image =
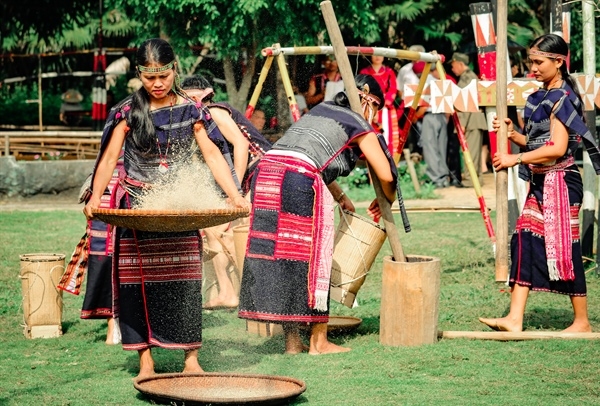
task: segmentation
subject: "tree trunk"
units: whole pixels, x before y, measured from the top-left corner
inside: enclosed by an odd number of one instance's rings
[[[225,74],[226,88],[229,103],[235,108],[240,111],[245,111],[252,82],[256,68],[255,45],[252,49],[248,49],[248,61],[246,69],[243,73],[241,84],[238,90],[236,83],[236,79],[234,67],[234,60],[227,56],[223,61],[224,72]]]

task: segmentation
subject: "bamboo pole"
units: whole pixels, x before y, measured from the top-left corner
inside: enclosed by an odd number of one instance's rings
[[[399,50],[390,48],[372,47],[349,46],[345,47],[347,55],[362,55],[367,56],[374,55],[415,61],[420,60],[427,62],[434,63],[441,60],[443,63],[443,56],[438,54],[422,52],[417,52],[405,50]],[[328,55],[335,54],[333,46],[317,46],[295,47],[274,47],[264,48],[261,52],[263,56],[276,56],[280,54],[291,55]]]
[[[503,122],[507,115],[507,68],[508,64],[507,25],[507,0],[498,0],[497,15],[497,49],[496,72],[496,115],[501,124],[499,131],[497,133],[497,149],[499,153],[504,154],[508,153],[507,125]],[[495,265],[495,280],[501,282],[505,282],[508,278],[508,171],[505,169],[496,172],[496,221],[497,239]]]
[[[39,127],[39,131],[43,131],[43,115],[42,96],[42,61],[41,56],[38,56],[38,111]]]
[[[600,339],[600,333],[567,333],[559,331],[545,331],[515,332],[493,331],[488,331],[484,332],[480,331],[438,331],[438,338],[443,339],[460,339],[460,338],[485,340],[506,341],[522,341],[529,340],[552,339],[580,339],[595,340]]]
[[[296,101],[291,82],[286,65],[285,58],[283,54],[279,54],[277,57],[278,66],[288,101],[289,107],[292,114],[292,118],[294,122],[298,121],[300,117],[300,112]]]
[[[463,152],[463,158],[472,180],[474,189],[479,203],[480,209],[486,230],[491,241],[494,252],[495,252],[496,238],[492,223],[478,178],[466,140],[466,138],[456,111],[452,115],[452,117],[461,148]],[[442,63],[438,61],[436,68],[439,74],[441,80],[446,80],[446,75]]]
[[[416,193],[419,195],[421,192],[420,186],[416,172],[414,164],[411,159],[410,156],[410,151],[408,148],[404,149],[403,150],[404,158],[405,158],[411,179]]]
[[[265,81],[270,68],[273,61],[273,57],[269,56],[265,61],[262,68],[258,81],[245,112],[245,116],[250,119],[255,109],[257,103]]]
[[[408,138],[409,129],[412,124],[418,108],[422,93],[427,81],[427,76],[429,75],[431,68],[431,63],[426,63],[423,71],[418,85],[404,125],[400,132],[398,147],[397,151],[394,151],[394,159],[397,165],[400,158],[400,151],[403,151],[406,142]]]
[[[338,65],[350,103],[352,110],[362,115],[362,111],[360,101],[353,74],[343,40],[332,5],[330,1],[322,1],[320,5],[327,29],[334,51]],[[387,235],[393,254],[394,260],[398,262],[405,262],[406,260],[391,210],[391,206],[384,194],[380,182],[375,173],[371,171],[371,177],[372,181],[380,208]]]

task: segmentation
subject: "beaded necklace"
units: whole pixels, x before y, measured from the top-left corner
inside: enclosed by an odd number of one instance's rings
[[[167,144],[164,156],[162,153],[159,138],[156,132],[156,139],[159,156],[159,165],[158,169],[160,173],[165,173],[169,170],[169,166],[167,161],[168,153],[171,142],[171,131],[173,115],[173,102],[171,99],[170,103],[169,118],[169,125],[167,131]],[[151,113],[151,118],[153,123],[156,131],[157,126],[154,120],[154,117]]]

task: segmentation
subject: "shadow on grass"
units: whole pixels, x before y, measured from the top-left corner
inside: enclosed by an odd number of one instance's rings
[[[560,331],[565,329],[572,324],[574,316],[572,311],[565,309],[549,308],[537,306],[533,306],[526,308],[523,318],[523,331]],[[510,305],[507,305],[503,313],[491,317],[504,317],[509,313]],[[598,318],[590,317],[590,324],[594,325],[599,321]]]
[[[361,324],[354,335],[362,335],[375,334],[379,334],[380,324],[380,318],[375,316],[370,317],[363,317],[362,320],[363,320]]]
[[[225,326],[231,322],[220,316],[219,314],[226,313],[232,313],[237,312],[237,309],[233,310],[224,310],[208,311],[204,310],[202,314],[202,323],[203,329],[210,328],[215,328]]]
[[[263,357],[274,355],[283,354],[284,345],[283,336],[276,336],[258,345],[253,345],[231,340],[209,339],[203,341],[203,346],[199,350],[199,363],[206,372],[233,371],[247,368],[260,363]],[[170,350],[159,348],[153,348],[152,353],[154,360],[156,373],[177,373],[183,370],[184,352],[180,350]],[[139,372],[139,357],[134,351],[131,356],[128,356],[124,368],[134,378]]]
[[[64,321],[61,323],[63,335],[68,333],[70,328],[75,326],[81,322],[78,320],[74,321]]]
[[[571,325],[573,318],[573,312],[565,309],[544,308],[538,307],[533,307],[525,311],[523,326],[524,330],[528,331],[539,330],[563,330]]]

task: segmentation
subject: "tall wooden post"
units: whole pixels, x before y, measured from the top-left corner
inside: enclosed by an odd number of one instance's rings
[[[597,177],[587,150],[583,148],[583,183],[584,193],[581,210],[582,211],[581,234],[581,244],[582,254],[589,257],[593,257],[593,248],[596,198],[597,188]],[[594,76],[596,72],[596,58],[595,47],[596,39],[595,34],[594,7],[592,3],[585,1],[582,4],[583,40],[583,70],[586,75]],[[587,125],[592,134],[596,134],[595,122],[596,116],[594,109],[584,111]],[[569,13],[565,11],[563,21],[570,21]],[[563,25],[563,31],[569,36],[569,30]],[[568,43],[568,37],[563,36]],[[564,8],[569,5],[563,5],[563,12]]]
[[[506,76],[507,70],[506,41],[504,51],[501,56],[502,48],[497,43],[496,32],[494,28],[494,16],[491,3],[484,2],[469,4],[470,11],[478,54],[478,61],[481,78],[485,80],[497,80],[497,107],[486,108],[486,114],[489,122],[493,116],[502,116],[496,112],[503,107],[500,101],[503,87],[504,91],[503,117],[506,117]],[[496,221],[496,273],[495,277],[497,281],[506,281],[508,274],[508,216],[507,187],[508,175],[506,170],[496,177],[497,200],[496,209],[497,214]],[[490,153],[492,154],[497,150],[501,152],[507,152],[507,138],[502,139],[495,132],[489,131],[491,144]],[[498,71],[504,72],[504,87],[498,82],[499,76]]]
[[[507,117],[507,74],[508,56],[507,33],[507,0],[498,0],[497,19],[497,43],[496,76],[496,113],[498,120],[502,123],[497,134],[497,148],[499,153],[508,153],[507,132],[507,127],[503,120]],[[507,196],[508,170],[502,170],[497,172],[496,179],[496,213],[497,244],[495,268],[496,272],[496,281],[506,281],[508,278],[508,200]]]
[[[583,216],[582,227],[586,227],[582,229],[582,254],[592,256],[593,238],[594,212],[595,207],[597,187],[597,177],[593,168],[587,151],[584,151],[584,171],[583,175],[584,193],[582,208],[583,212]],[[583,70],[586,75],[595,76],[596,68],[596,55],[595,48],[597,39],[595,33],[595,7],[593,3],[586,1],[582,2],[583,42]],[[597,137],[595,125],[596,114],[594,107],[590,110],[585,111],[585,116],[587,125],[591,132]],[[600,261],[600,240],[598,240],[596,250],[596,262]],[[591,218],[591,224],[587,227],[588,224]],[[584,251],[584,240],[586,245]],[[589,248],[586,244],[591,244]],[[597,273],[600,272],[597,267]]]

